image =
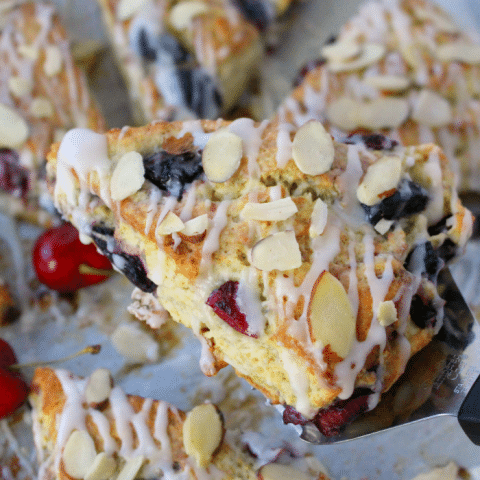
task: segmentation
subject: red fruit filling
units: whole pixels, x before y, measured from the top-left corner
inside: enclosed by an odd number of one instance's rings
[[[19,164],[18,154],[14,151],[9,149],[0,148],[0,189],[1,189],[8,193],[21,198],[25,200],[29,189],[29,175],[27,170]]]
[[[18,362],[15,354],[11,346],[4,340],[0,338],[0,368],[5,367],[5,368]]]
[[[247,323],[245,314],[241,312],[236,302],[236,297],[238,289],[238,281],[228,281],[212,292],[207,301],[206,304],[213,308],[214,312],[224,321],[238,332],[251,337],[257,338],[257,335],[248,332],[249,325]]]

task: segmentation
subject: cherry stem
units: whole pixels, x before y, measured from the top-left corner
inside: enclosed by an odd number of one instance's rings
[[[109,276],[113,275],[114,271],[115,270],[110,270],[98,269],[85,264],[80,264],[79,267],[79,273],[81,274],[94,275],[105,276]]]
[[[29,367],[39,367],[39,366],[56,364],[64,362],[85,354],[90,354],[94,355],[99,353],[101,349],[101,345],[97,344],[98,345],[92,345],[85,348],[73,354],[63,358],[55,360],[47,361],[33,362],[21,364],[17,364],[11,365],[7,368],[14,370],[18,370],[22,368]]]

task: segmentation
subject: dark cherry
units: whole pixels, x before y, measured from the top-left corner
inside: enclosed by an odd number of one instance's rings
[[[305,65],[303,65],[297,74],[293,82],[293,87],[297,87],[301,84],[308,73],[320,67],[326,63],[326,59],[321,57],[321,58],[316,59],[308,61]]]
[[[292,407],[287,405],[283,413],[283,421],[286,425],[290,423],[296,425],[304,425],[309,422],[306,418]]]
[[[238,289],[238,281],[228,281],[212,292],[207,301],[206,304],[213,308],[214,312],[229,325],[238,332],[251,337],[257,338],[257,335],[255,335],[248,333],[249,326],[246,320],[245,314],[240,311],[236,301],[236,297]]]
[[[433,328],[436,324],[437,309],[429,302],[425,302],[420,295],[417,294],[413,296],[410,309],[410,315],[412,320],[418,327],[422,329],[427,328]]]
[[[421,186],[411,181],[404,179],[399,184],[394,194],[384,199],[380,202],[372,206],[362,205],[368,220],[372,225],[376,225],[381,219],[390,220],[395,220],[409,216],[422,211],[425,209],[429,200],[428,192]]]
[[[235,4],[242,14],[247,21],[254,24],[259,30],[264,31],[268,26],[270,22],[270,17],[267,9],[265,5],[263,0],[234,0]]]
[[[430,280],[435,280],[439,271],[444,265],[444,261],[439,257],[437,252],[432,246],[431,242],[428,241],[417,245],[408,255],[404,265],[407,270],[411,272],[425,272]]]
[[[381,150],[390,151],[399,145],[397,141],[386,136],[378,133],[368,134],[357,133],[353,132],[347,136],[347,138],[342,141],[342,143],[349,144],[364,144],[368,149],[377,150]]]
[[[191,183],[203,174],[203,170],[200,153],[196,152],[188,152],[176,155],[161,150],[154,154],[144,158],[145,178],[164,191],[180,200],[187,184]]]
[[[1,189],[10,194],[21,198],[25,200],[30,189],[29,174],[26,168],[20,165],[18,154],[13,150],[4,148],[0,148],[0,189]]]
[[[157,58],[157,51],[151,43],[146,30],[145,29],[141,29],[138,34],[138,47],[140,54],[145,60],[150,61],[155,61]]]

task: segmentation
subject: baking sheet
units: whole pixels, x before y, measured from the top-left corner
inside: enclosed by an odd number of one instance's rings
[[[127,392],[166,400],[183,409],[188,409],[207,398],[220,405],[226,416],[228,426],[253,431],[259,447],[268,453],[288,444],[290,449],[300,454],[310,451],[324,464],[332,478],[365,479],[410,479],[420,473],[452,460],[469,469],[474,479],[480,479],[480,450],[467,439],[455,419],[444,417],[405,427],[344,444],[315,447],[301,441],[292,427],[283,425],[278,412],[244,381],[234,376],[229,366],[214,378],[204,377],[199,368],[200,345],[190,332],[180,326],[164,331],[165,342],[149,337],[159,348],[159,362],[139,368],[132,367],[115,349],[111,341],[111,334],[120,325],[137,325],[126,311],[131,287],[122,277],[116,276],[104,284],[83,290],[79,298],[80,308],[74,312],[66,301],[56,297],[47,314],[32,309],[12,328],[1,329],[0,335],[12,344],[22,361],[59,358],[89,344],[103,344],[100,355],[81,357],[61,365],[80,375],[86,375],[100,365],[111,370],[115,379]],[[306,61],[318,57],[321,44],[357,11],[359,1],[303,0],[294,11],[294,19],[284,35],[279,49],[264,62],[263,84],[269,92],[264,105],[265,116],[269,115],[288,92],[297,71]],[[107,48],[102,50],[90,71],[92,87],[106,115],[110,128],[130,124],[131,119],[122,80],[113,64],[113,57]],[[55,0],[75,41],[94,40],[106,42],[96,3],[92,0]],[[453,272],[470,301],[475,303],[477,297],[480,244],[473,243],[468,246],[467,257],[454,265]],[[478,17],[477,3],[468,0],[452,2],[444,0],[438,2],[451,12],[465,28],[472,29]],[[20,421],[11,427],[22,448],[21,464],[26,476],[35,473],[28,425]],[[40,233],[35,228],[22,226],[18,233],[30,243]],[[3,439],[10,435],[10,428],[3,420],[0,424],[0,459]]]

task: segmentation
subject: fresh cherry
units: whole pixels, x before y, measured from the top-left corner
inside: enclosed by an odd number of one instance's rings
[[[88,286],[99,283],[107,279],[113,271],[110,261],[104,256],[98,253],[93,244],[86,245],[80,242],[77,230],[68,222],[60,226],[52,228],[46,231],[38,238],[33,251],[33,264],[39,281],[54,290],[64,293],[69,293]]]
[[[210,306],[219,317],[238,332],[251,337],[257,338],[257,335],[248,333],[249,324],[247,323],[245,314],[241,312],[236,302],[236,296],[238,289],[238,282],[229,280],[211,293],[206,303]]]

